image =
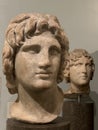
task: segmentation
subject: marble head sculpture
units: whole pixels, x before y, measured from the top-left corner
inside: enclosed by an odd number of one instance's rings
[[[92,80],[95,68],[94,62],[93,59],[89,53],[84,49],[76,49],[71,52],[70,53],[68,59],[65,61],[67,62],[64,72],[64,76],[67,83],[69,83],[70,86],[68,90],[66,91],[65,92],[65,97],[67,93],[68,94],[89,94],[90,90],[90,80]]]
[[[66,56],[68,52],[69,44],[68,40],[64,32],[59,23],[58,19],[54,16],[46,14],[46,15],[35,13],[29,13],[25,14],[21,14],[12,20],[11,21],[7,29],[6,34],[5,42],[3,50],[3,71],[6,77],[6,81],[7,83],[6,85],[10,93],[13,94],[17,93],[18,97],[16,101],[14,102],[10,108],[10,117],[19,120],[34,123],[45,123],[50,122],[58,117],[59,114],[61,110],[63,102],[63,95],[64,97],[62,90],[58,87],[57,83],[61,82],[63,79],[63,75],[64,61],[66,60]]]

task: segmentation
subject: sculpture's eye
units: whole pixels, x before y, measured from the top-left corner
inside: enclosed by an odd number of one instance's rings
[[[79,63],[75,63],[75,66],[80,66],[84,64],[80,62]]]
[[[49,52],[51,56],[60,54],[61,50],[62,49],[56,46],[51,46],[49,50]]]
[[[41,48],[40,47],[39,45],[35,45],[31,46],[31,47],[28,52],[34,54],[35,54],[39,53]]]
[[[32,45],[26,45],[28,46],[24,46],[22,50],[25,52],[27,52],[31,54],[35,54],[39,53],[41,49],[40,45],[34,45],[30,46]]]
[[[87,63],[86,65],[87,67],[91,67],[91,63]]]

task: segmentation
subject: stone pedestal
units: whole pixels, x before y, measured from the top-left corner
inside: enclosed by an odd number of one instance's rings
[[[64,120],[66,121],[70,121],[70,130],[94,130],[94,105],[93,101],[80,102],[76,101],[65,101],[63,108],[63,112]]]
[[[58,119],[51,123],[43,124],[33,124],[21,122],[13,119],[8,119],[7,122],[7,126],[6,130],[70,130],[70,126],[69,122],[65,122],[64,120],[60,119]]]

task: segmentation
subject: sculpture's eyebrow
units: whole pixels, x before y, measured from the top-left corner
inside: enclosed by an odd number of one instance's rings
[[[25,44],[27,45],[23,45],[21,48],[21,50],[26,51],[30,50],[31,49],[40,49],[41,48],[40,45],[36,44],[31,45],[33,44]]]

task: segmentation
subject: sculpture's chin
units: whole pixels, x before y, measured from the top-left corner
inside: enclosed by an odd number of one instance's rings
[[[44,81],[40,80],[37,85],[36,87],[39,89],[42,89],[45,88],[43,89],[47,88],[45,89],[50,88],[54,86],[54,83],[50,81]]]
[[[57,86],[57,84],[55,85],[55,82],[52,82],[48,80],[40,80],[34,83],[30,83],[32,84],[30,85],[25,87],[28,89],[38,91],[49,89],[54,87],[55,86]],[[34,84],[34,87],[33,85]]]

